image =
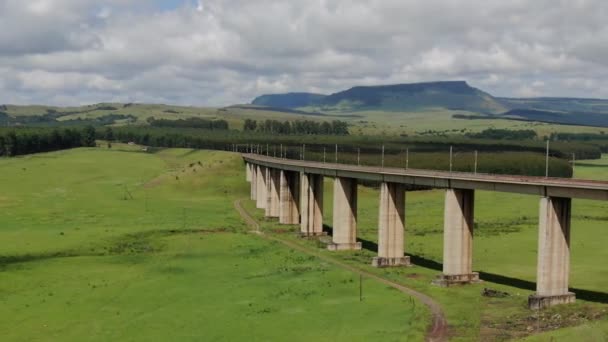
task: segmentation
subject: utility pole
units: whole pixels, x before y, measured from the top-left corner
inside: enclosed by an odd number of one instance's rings
[[[573,176],[574,178],[575,164],[576,160],[575,155],[575,153],[572,153],[572,168]]]
[[[266,152],[267,156],[268,158],[269,156],[269,144],[267,144],[266,149],[267,154]]]
[[[478,151],[476,150],[474,154],[475,154],[474,169],[474,173],[477,174],[478,157]]]
[[[303,144],[302,151],[302,159],[305,160],[305,144]]]
[[[357,165],[360,166],[360,148],[358,148],[357,161]]]
[[[324,147],[323,150],[323,163],[326,163],[326,147]]]
[[[410,169],[409,168],[409,148],[407,148],[406,151],[406,170]]]
[[[338,161],[338,144],[336,144],[335,147],[335,162],[337,165]]]
[[[449,159],[450,157],[449,164],[449,169],[450,173],[452,172],[453,164],[453,159],[452,161],[453,155],[453,148],[454,147],[450,146],[450,154]]]
[[[382,169],[384,168],[384,164],[385,152],[385,147],[386,146],[382,145],[382,158],[381,165]]]
[[[547,139],[546,148],[546,170],[545,177],[548,178],[549,176],[549,157],[550,141],[551,140]]]

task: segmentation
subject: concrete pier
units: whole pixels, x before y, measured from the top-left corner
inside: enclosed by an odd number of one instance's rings
[[[376,267],[405,266],[410,266],[410,258],[404,255],[405,204],[405,188],[402,184],[382,182],[380,189],[379,224],[378,225],[378,256],[372,260],[372,265]]]
[[[536,293],[529,297],[528,305],[532,309],[540,309],[559,304],[573,303],[575,299],[575,294],[568,291],[568,286],[570,266],[570,233],[571,211],[571,198],[543,197],[540,202],[539,227],[538,252],[537,281]]]
[[[446,189],[444,217],[444,241],[443,264],[443,274],[436,279],[433,283],[443,286],[448,286],[458,284],[463,284],[480,281],[478,273],[472,272],[472,251],[474,220],[474,190],[454,189]]]
[[[300,177],[301,189],[300,209],[301,223],[301,227],[300,234],[306,237],[324,235],[323,228],[323,176],[305,173],[301,173]]]
[[[257,182],[256,191],[256,208],[261,209],[265,209],[267,202],[267,169],[262,166],[257,166],[257,171],[256,178]]]
[[[267,189],[266,193],[267,195],[266,199],[267,203],[265,209],[265,217],[275,218],[279,218],[280,202],[280,177],[281,171],[277,169],[267,168],[267,185],[266,183]]]
[[[328,249],[333,251],[342,250],[357,250],[361,249],[361,243],[356,241],[357,215],[357,179],[349,178],[336,177],[334,183],[333,221],[333,232],[332,243],[328,245]]]
[[[247,182],[251,182],[252,180],[252,164],[248,163],[245,163],[246,173],[246,180]]]
[[[299,173],[290,171],[280,170],[280,196],[279,219],[280,224],[300,224],[300,211],[299,207],[300,197],[299,195],[300,191],[300,177]]]
[[[257,197],[257,170],[257,166],[252,164],[249,164],[249,166],[251,173],[250,194],[250,198],[255,201]]]

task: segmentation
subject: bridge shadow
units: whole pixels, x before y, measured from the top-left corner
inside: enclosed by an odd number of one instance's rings
[[[534,282],[492,273],[480,271],[479,274],[481,279],[490,282],[509,286],[532,291],[536,291],[536,283]],[[569,288],[570,291],[576,294],[576,298],[591,302],[608,304],[608,293],[577,288]]]
[[[536,283],[526,280],[507,276],[483,271],[479,271],[480,278],[485,281],[492,283],[508,286],[525,290],[534,291],[536,290]],[[577,288],[570,288],[570,291],[576,294],[576,298],[587,301],[597,303],[608,304],[608,293]],[[416,266],[417,266],[438,271],[443,271],[443,264],[439,262],[417,255],[409,253],[405,254],[410,257],[411,262]],[[374,241],[357,238],[357,240],[362,243],[362,248],[377,253],[378,249],[378,244]],[[324,226],[324,231],[331,235],[332,230],[331,226]]]

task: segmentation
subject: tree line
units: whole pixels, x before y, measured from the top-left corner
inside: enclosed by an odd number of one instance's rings
[[[34,128],[10,129],[4,129],[0,130],[0,156],[14,156],[67,149],[78,147],[90,147],[95,146],[96,133],[95,128],[91,126],[83,128],[66,128],[62,129]]]
[[[480,132],[474,133],[466,133],[465,136],[470,138],[479,139],[509,140],[533,140],[537,138],[537,133],[533,130],[517,130],[501,129],[489,128]]]
[[[244,132],[257,132],[270,134],[291,135],[349,135],[348,129],[348,125],[345,121],[336,120],[329,122],[326,121],[322,122],[307,120],[288,121],[268,120],[258,122],[257,120],[246,119],[244,125]]]
[[[154,117],[150,117],[146,120],[151,126],[156,127],[186,128],[193,128],[213,130],[228,130],[229,128],[228,122],[225,120],[211,120],[193,117],[191,118],[174,120],[164,119],[155,119]]]

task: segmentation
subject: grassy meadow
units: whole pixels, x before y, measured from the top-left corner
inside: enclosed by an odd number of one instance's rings
[[[0,233],[0,329],[3,341],[214,340],[326,340],[368,340],[380,336],[388,340],[421,340],[428,323],[428,311],[403,294],[372,281],[364,281],[365,297],[360,303],[358,276],[249,233],[232,202],[248,195],[242,163],[238,155],[220,152],[170,149],[154,153],[142,153],[138,147],[115,144],[113,149],[87,148],[1,160]]]
[[[363,301],[359,301],[359,276],[250,233],[232,205],[235,200],[250,197],[240,156],[227,152],[168,149],[146,154],[137,146],[114,144],[113,148],[85,148],[0,160],[0,211],[0,331],[5,341],[203,340],[368,340],[373,339],[415,341],[422,340],[429,322],[429,312],[421,303],[370,279],[363,279]],[[442,248],[443,190],[408,192],[407,197],[406,251],[416,266],[398,269],[373,269],[370,264],[376,249],[378,190],[359,187],[359,235],[365,250],[331,254],[320,241],[296,238],[297,227],[281,226],[269,219],[248,200],[243,203],[265,231],[428,294],[441,304],[448,320],[451,341],[520,339],[531,335],[530,341],[571,341],[574,336],[597,342],[608,338],[608,273],[601,261],[608,258],[604,233],[608,203],[578,200],[573,201],[571,285],[578,298],[577,304],[535,312],[526,309],[527,297],[535,291],[538,197],[488,192],[477,192],[473,270],[479,271],[484,283],[447,289],[429,284],[441,272]],[[578,162],[575,169],[576,177],[608,180],[608,157],[600,160]],[[326,178],[324,222],[331,231],[332,180]],[[482,297],[481,292],[485,287],[509,293],[505,298]]]

